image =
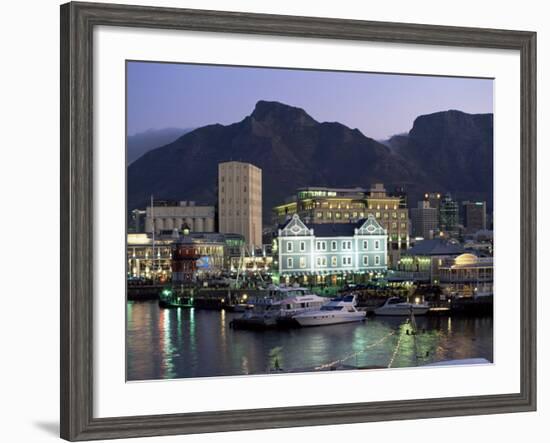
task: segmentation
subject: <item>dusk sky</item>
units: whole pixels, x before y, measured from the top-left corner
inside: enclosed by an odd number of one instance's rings
[[[252,112],[258,100],[277,101],[302,108],[318,121],[337,121],[351,128],[358,128],[364,135],[376,139],[385,139],[392,135],[409,131],[416,116],[452,109],[472,113],[493,113],[493,80],[479,79],[321,71],[194,65],[187,64],[128,62],[127,100],[128,135],[155,129],[171,127],[182,128],[194,128],[214,123],[229,124],[240,121]]]

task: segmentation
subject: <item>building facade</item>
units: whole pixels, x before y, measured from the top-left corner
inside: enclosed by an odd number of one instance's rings
[[[197,256],[195,278],[205,278],[216,276],[225,271],[230,271],[233,264],[238,263],[242,256],[241,252],[244,245],[244,238],[237,234],[203,233],[193,233],[185,229],[181,231],[165,231],[157,234],[154,242],[151,234],[127,234],[127,272],[129,278],[142,278],[154,280],[169,280],[172,275],[172,261],[173,249],[177,243],[185,243],[188,250]]]
[[[446,194],[442,200],[440,204],[440,211],[439,215],[440,219],[440,231],[445,233],[452,237],[456,237],[459,232],[459,206],[457,202],[453,200],[450,194]]]
[[[170,230],[174,229],[179,230],[186,226],[193,232],[214,232],[215,228],[215,210],[214,206],[207,206],[197,205],[192,201],[180,201],[158,200],[153,202],[152,206],[146,207],[145,220],[145,233],[153,233],[153,226],[156,234],[163,230]]]
[[[299,215],[295,214],[278,231],[277,241],[278,271],[282,278],[295,278],[301,277],[304,282],[335,284],[338,275],[384,273],[387,269],[388,254],[387,247],[387,232],[376,220],[372,215],[365,219],[356,223],[336,224],[304,224]]]
[[[449,259],[453,259],[464,252],[463,247],[455,241],[451,241],[440,238],[420,241],[402,255],[397,266],[397,272],[394,273],[395,277],[399,277],[406,280],[429,282],[433,284],[439,284],[440,278],[440,267]]]
[[[440,284],[445,294],[460,297],[473,297],[493,295],[493,257],[479,257],[470,253],[464,253],[452,259],[448,259],[440,268]]]
[[[409,218],[405,194],[395,195],[389,195],[382,184],[375,184],[369,190],[362,188],[336,188],[314,187],[302,188],[298,190],[297,195],[289,199],[283,204],[273,208],[274,221],[279,224],[283,223],[294,214],[298,214],[303,222],[318,224],[355,223],[372,215],[387,233],[388,249],[391,251],[407,249],[409,245]]]
[[[218,202],[219,232],[224,233],[234,233],[243,235],[246,243],[251,250],[262,246],[262,170],[252,164],[234,161],[219,163],[218,168]]]
[[[439,212],[437,208],[430,207],[429,201],[418,202],[417,208],[411,208],[411,229],[413,237],[421,237],[425,239],[432,239],[436,235],[439,230]]]
[[[487,230],[487,221],[486,202],[482,201],[472,202],[467,201],[463,202],[464,224],[467,233],[471,234],[481,230]]]

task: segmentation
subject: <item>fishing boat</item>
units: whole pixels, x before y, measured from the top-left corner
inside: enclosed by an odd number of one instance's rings
[[[296,314],[318,309],[327,302],[327,299],[312,293],[307,288],[293,287],[271,286],[265,293],[257,295],[249,300],[249,304],[254,307],[240,317],[233,320],[231,325],[235,328],[250,329],[262,329],[279,326],[285,326],[296,325],[293,319]]]
[[[184,288],[178,289],[170,288],[166,288],[160,293],[158,302],[160,307],[165,308],[190,308],[194,306],[194,297],[195,289],[190,287],[191,288]]]
[[[384,316],[410,316],[411,314],[418,315],[425,315],[430,309],[428,304],[424,303],[411,303],[404,301],[398,297],[390,297],[385,302],[385,303],[374,310],[375,315]]]
[[[351,294],[333,299],[316,310],[312,310],[294,315],[293,318],[300,326],[313,326],[330,325],[344,323],[364,321],[366,317],[366,311],[357,311],[356,306],[357,300],[355,294]]]

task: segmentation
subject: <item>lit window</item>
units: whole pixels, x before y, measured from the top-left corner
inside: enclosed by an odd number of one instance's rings
[[[337,256],[332,256],[331,259],[331,266],[333,267],[337,267]]]
[[[306,266],[306,261],[305,257],[300,257],[300,268],[305,268]]]

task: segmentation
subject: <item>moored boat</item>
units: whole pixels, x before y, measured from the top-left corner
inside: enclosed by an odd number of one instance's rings
[[[385,303],[374,310],[375,315],[384,316],[409,316],[412,314],[417,315],[425,315],[430,309],[428,304],[424,303],[410,303],[404,301],[398,297],[390,297],[385,302]]]
[[[158,302],[160,307],[165,308],[190,308],[194,306],[194,288],[177,289],[169,288],[165,288],[159,296]]]
[[[259,295],[249,300],[249,302],[254,307],[245,313],[240,317],[233,320],[231,325],[235,328],[252,329],[261,329],[279,326],[287,326],[296,325],[293,319],[296,314],[318,309],[327,302],[327,299],[312,293],[307,288],[295,287],[279,287],[271,286],[265,294]]]
[[[300,326],[313,326],[330,325],[344,323],[363,321],[366,317],[366,312],[356,310],[356,296],[352,294],[333,299],[316,310],[312,310],[294,315],[293,318]]]

